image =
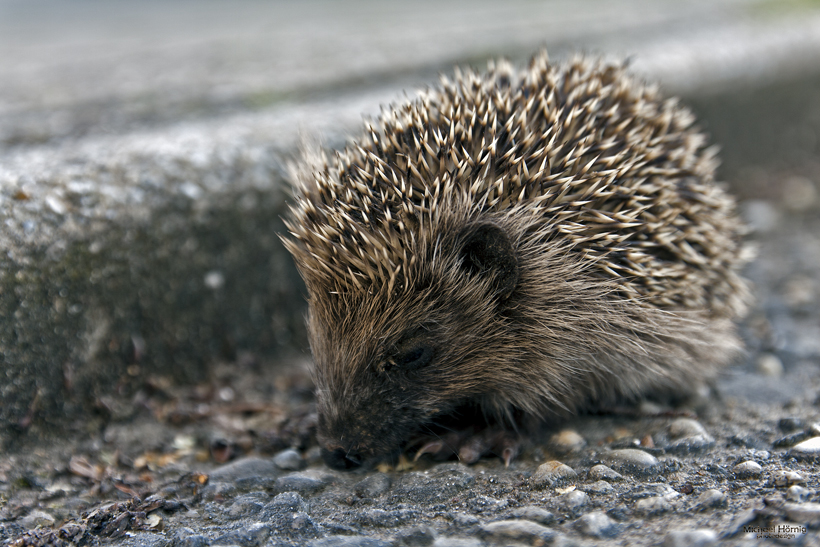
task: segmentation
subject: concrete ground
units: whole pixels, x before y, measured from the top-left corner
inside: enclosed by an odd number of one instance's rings
[[[759,305],[745,329],[750,349],[749,362],[725,378],[722,390],[745,401],[784,404],[794,400],[805,419],[812,419],[810,397],[820,355],[817,298],[820,294],[815,229],[820,197],[820,5],[810,0],[735,0],[678,2],[667,0],[512,2],[304,2],[222,1],[128,2],[0,0],[0,367],[0,448],[9,456],[57,436],[79,439],[140,418],[140,394],[160,383],[187,387],[210,381],[225,363],[260,363],[273,374],[305,356],[303,287],[276,234],[283,232],[284,174],[302,133],[321,136],[328,145],[340,145],[365,115],[375,115],[381,105],[432,82],[455,64],[485,65],[488,59],[503,55],[520,62],[545,45],[556,60],[578,51],[629,59],[632,70],[683,96],[722,151],[722,177],[742,200],[742,207],[760,242],[761,253],[747,274],[758,284]],[[6,501],[18,489],[0,472]]]

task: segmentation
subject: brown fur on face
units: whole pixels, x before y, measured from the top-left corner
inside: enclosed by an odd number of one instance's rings
[[[418,101],[390,108],[362,139],[337,155],[334,165],[325,162],[303,171],[288,226],[294,239],[284,240],[296,260],[310,293],[309,331],[314,359],[320,419],[319,436],[330,464],[343,467],[394,453],[416,429],[434,417],[469,402],[500,418],[519,410],[539,416],[572,411],[590,402],[604,402],[657,389],[680,389],[711,375],[740,349],[730,321],[744,311],[747,289],[737,272],[743,260],[733,201],[713,181],[714,162],[689,113],[614,67],[580,60],[555,68],[541,54],[521,73],[502,63],[485,75],[458,72],[456,81],[422,94]]]

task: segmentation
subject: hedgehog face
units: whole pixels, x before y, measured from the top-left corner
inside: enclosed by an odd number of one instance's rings
[[[509,355],[500,355],[504,347],[510,347],[503,309],[505,303],[515,289],[518,273],[514,249],[503,229],[484,221],[465,228],[452,240],[445,243],[445,252],[418,261],[411,290],[390,294],[386,291],[340,295],[311,299],[309,330],[314,357],[319,417],[319,436],[325,460],[332,467],[346,469],[396,454],[410,437],[434,417],[448,412],[461,403],[498,389],[498,375],[492,374],[494,361],[509,361]]]

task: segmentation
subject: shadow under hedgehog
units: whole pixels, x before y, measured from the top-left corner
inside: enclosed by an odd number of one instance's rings
[[[318,436],[328,466],[348,469],[398,455],[408,441],[465,408],[474,408],[498,425],[481,433],[467,429],[430,440],[420,451],[472,460],[490,451],[509,461],[517,454],[515,428],[524,416],[544,418],[659,391],[685,391],[712,377],[742,349],[732,322],[744,313],[749,291],[738,271],[747,258],[733,199],[714,181],[715,152],[694,126],[693,114],[616,65],[580,57],[554,65],[542,51],[521,71],[504,61],[490,64],[486,74],[463,69],[407,102],[390,106],[356,139],[330,159],[321,151],[299,165],[284,243],[294,257],[309,292],[308,330],[313,356],[319,418]]]

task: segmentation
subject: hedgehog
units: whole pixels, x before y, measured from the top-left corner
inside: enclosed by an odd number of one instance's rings
[[[749,287],[738,271],[748,258],[734,200],[715,180],[716,150],[696,127],[693,113],[626,71],[625,65],[581,56],[554,65],[543,50],[520,70],[505,60],[490,62],[486,72],[456,68],[453,77],[442,76],[439,84],[382,110],[377,119],[365,122],[363,133],[334,154],[313,150],[297,166],[284,243],[294,258],[308,293],[307,329],[314,363],[319,440],[325,462],[332,468],[350,469],[397,457],[415,439],[428,439],[419,453],[459,455],[470,461],[493,451],[509,463],[519,449],[518,423],[564,417],[583,409],[634,400],[652,393],[684,393],[704,384],[743,350],[733,323],[747,308]],[[484,417],[486,430],[465,422],[440,434],[433,428],[454,416]]]

